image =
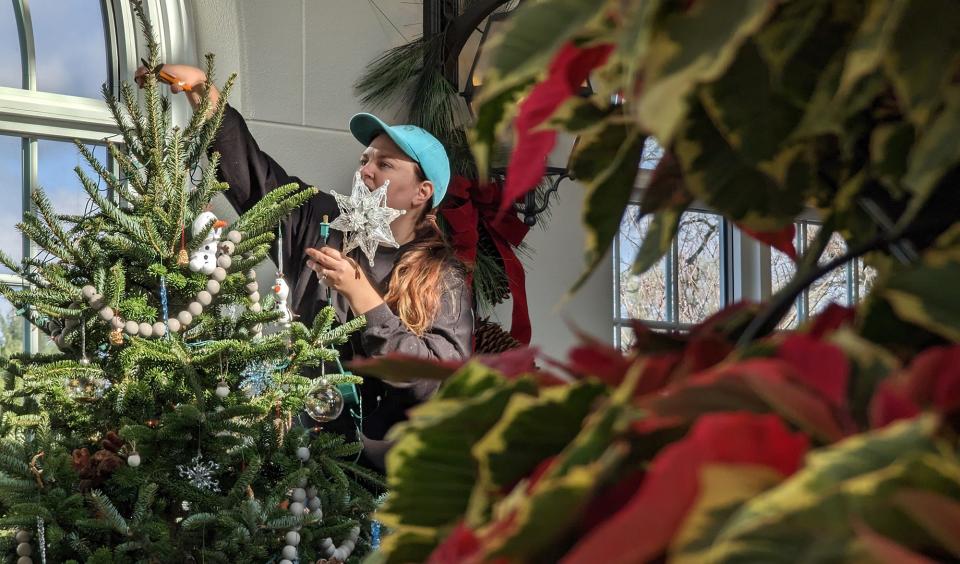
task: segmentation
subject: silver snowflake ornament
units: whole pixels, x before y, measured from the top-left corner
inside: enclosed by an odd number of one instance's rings
[[[202,490],[208,490],[212,492],[219,492],[220,490],[218,481],[214,477],[214,473],[219,469],[219,465],[212,460],[204,461],[199,453],[191,461],[189,465],[178,465],[177,468],[181,477],[186,478],[191,485],[196,488]]]
[[[331,228],[341,231],[344,235],[344,243],[342,251],[345,254],[358,247],[362,250],[371,266],[373,266],[377,247],[382,244],[395,248],[399,246],[390,228],[390,223],[406,212],[388,207],[386,203],[389,180],[374,190],[369,190],[363,182],[359,171],[356,171],[351,196],[346,196],[333,192],[341,214],[330,224]]]

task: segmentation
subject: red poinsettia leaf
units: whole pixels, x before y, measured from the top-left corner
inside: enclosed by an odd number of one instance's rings
[[[633,361],[627,358],[617,349],[605,344],[592,341],[576,346],[568,352],[568,362],[565,366],[570,373],[580,376],[594,376],[610,386],[617,386],[622,382]]]
[[[643,482],[646,473],[642,471],[636,471],[622,478],[619,482],[600,491],[588,504],[583,512],[583,516],[579,524],[580,531],[589,531],[595,528],[612,516],[618,513],[635,494]]]
[[[903,489],[894,494],[894,503],[924,529],[954,556],[960,558],[960,501],[930,491],[918,489]]]
[[[583,48],[569,42],[562,46],[552,61],[545,80],[536,85],[520,105],[515,122],[517,140],[508,165],[506,180],[500,205],[501,214],[510,207],[515,200],[536,186],[544,173],[547,157],[555,145],[556,131],[535,129],[546,121],[564,101],[574,95],[592,70],[605,62],[613,48],[609,43]]]
[[[431,554],[427,564],[460,564],[475,560],[479,555],[481,544],[479,539],[474,532],[461,522],[454,529],[439,546],[437,546]]]
[[[465,364],[461,361],[441,361],[425,359],[420,357],[396,353],[391,353],[380,357],[356,359],[346,364],[353,372],[366,376],[370,376],[389,381],[409,381],[412,374],[418,379],[445,380]]]
[[[909,375],[908,386],[910,396],[918,404],[924,406],[929,405],[944,413],[952,411],[960,406],[960,346],[936,347],[923,352],[913,360],[907,370]]]
[[[760,232],[752,230],[740,224],[736,226],[751,237],[780,251],[785,254],[794,261],[798,259],[795,247],[795,225],[792,223],[787,226],[777,231],[765,232]]]
[[[518,347],[520,348],[511,349],[501,353],[488,355],[479,355],[475,357],[475,360],[488,367],[498,371],[510,380],[520,375],[532,373],[536,370],[536,366],[535,361],[539,353],[539,349],[535,347]]]
[[[843,326],[850,324],[854,321],[856,312],[854,308],[844,306],[834,303],[830,303],[813,321],[810,326],[808,332],[814,338],[821,338],[829,334]]]
[[[673,373],[683,358],[681,354],[675,353],[651,355],[639,360],[645,363],[640,377],[634,392],[634,397],[641,397],[648,394],[658,392],[671,383]]]
[[[592,562],[619,563],[646,562],[662,554],[680,527],[700,493],[699,476],[701,468],[708,463],[760,465],[774,469],[787,477],[799,467],[808,447],[808,441],[804,436],[790,432],[777,416],[746,413],[720,413],[702,416],[695,424],[686,438],[663,449],[654,459],[640,488],[621,510],[584,537],[561,561],[570,564]]]
[[[897,420],[913,418],[920,414],[921,409],[907,393],[905,385],[892,379],[881,382],[878,386],[870,403],[870,423],[873,428],[883,427]]]
[[[929,559],[886,537],[875,532],[862,522],[855,522],[854,527],[857,539],[878,564],[935,564],[935,561]]]
[[[799,426],[826,441],[837,441],[845,435],[828,402],[819,395],[802,385],[795,369],[782,360],[773,358],[752,358],[740,362],[724,365],[692,376],[668,387],[659,393],[639,400],[640,406],[663,418],[680,417],[690,422],[707,413],[740,410],[762,413],[772,411],[780,414]]]
[[[805,385],[820,393],[835,406],[841,406],[845,404],[850,369],[849,364],[841,349],[830,343],[822,341],[810,335],[798,333],[788,335],[777,351],[777,357],[791,365],[796,371]]]

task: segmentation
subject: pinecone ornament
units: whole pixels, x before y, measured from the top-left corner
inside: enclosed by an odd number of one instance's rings
[[[498,324],[489,320],[489,318],[482,318],[477,321],[475,329],[475,354],[495,354],[523,346],[519,341],[514,338]]]

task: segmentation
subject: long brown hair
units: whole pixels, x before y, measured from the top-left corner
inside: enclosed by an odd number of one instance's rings
[[[430,210],[424,208],[416,224],[413,240],[394,268],[384,300],[410,330],[419,336],[423,335],[432,325],[439,311],[445,284],[458,283],[456,278],[445,277],[445,273],[453,271],[462,283],[464,270],[462,262],[458,259],[437,222],[436,209]],[[420,167],[416,165],[417,179],[422,182],[427,180]]]

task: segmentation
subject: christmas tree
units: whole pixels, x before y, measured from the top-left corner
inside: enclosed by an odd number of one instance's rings
[[[186,127],[173,127],[168,99],[160,95],[161,72],[147,74],[141,103],[133,86],[123,83],[118,100],[105,86],[104,93],[124,143],[107,145],[120,174],[114,174],[78,142],[79,150],[100,179],[76,171],[96,210],[83,216],[60,216],[40,189],[33,194],[34,207],[19,226],[42,252],[17,264],[4,255],[0,261],[23,278],[28,286],[18,293],[0,286],[0,293],[55,342],[62,353],[46,355],[15,354],[1,359],[6,372],[0,397],[0,528],[0,552],[11,562],[227,562],[358,561],[370,547],[370,520],[381,478],[355,464],[362,446],[339,435],[293,424],[294,415],[304,411],[320,423],[337,417],[344,403],[336,385],[352,382],[350,374],[327,374],[326,366],[340,366],[334,347],[363,325],[363,317],[336,327],[332,307],[321,312],[310,326],[290,321],[284,305],[260,296],[252,268],[268,256],[279,219],[317,194],[294,185],[279,187],[229,227],[207,210],[213,195],[230,188],[215,178],[219,155],[207,152],[219,126],[234,76],[227,80],[215,108],[206,95]],[[148,68],[159,68],[159,48],[139,3],[133,3],[149,47]],[[207,55],[207,77],[212,85],[213,57]],[[303,375],[308,371],[324,375],[315,381]]]

